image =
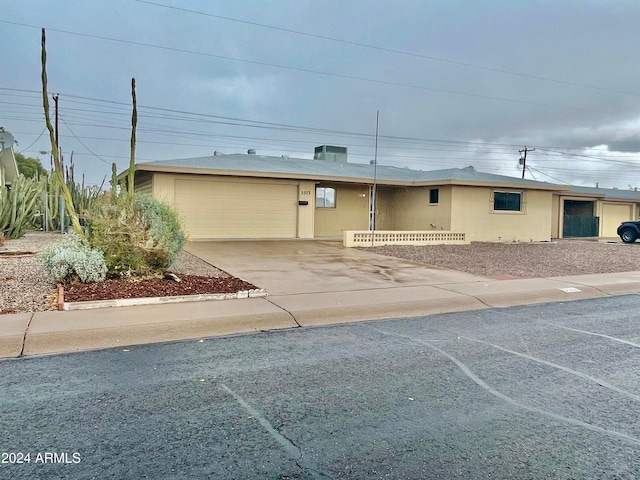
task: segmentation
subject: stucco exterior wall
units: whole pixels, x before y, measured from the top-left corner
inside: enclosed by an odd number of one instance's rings
[[[441,186],[407,187],[378,187],[377,214],[376,230],[448,230],[465,232],[471,241],[548,241],[561,226],[559,198],[548,191],[522,190],[522,208],[521,212],[493,211],[493,187]],[[212,188],[218,182],[244,184],[245,197],[250,197],[252,190],[246,184],[297,185],[297,196],[293,200],[299,204],[295,206],[296,237],[304,238],[341,237],[344,230],[369,230],[369,202],[370,186],[365,184],[358,185],[343,183],[319,183],[308,180],[259,179],[248,177],[214,176],[189,174],[154,173],[150,182],[144,175],[140,177],[140,189],[145,190],[151,187],[154,196],[169,203],[176,204],[176,181],[195,180],[211,182]],[[331,187],[336,189],[336,208],[318,208],[315,204],[315,186]],[[439,189],[438,204],[430,204],[430,191],[433,187]],[[306,200],[307,205],[299,205]]]
[[[298,198],[299,202],[298,209],[298,217],[297,234],[298,238],[314,238],[315,202],[315,183],[310,181],[301,181],[298,186]],[[307,205],[302,205],[300,204],[307,201]]]
[[[392,207],[393,211],[390,229],[397,230],[450,230],[451,224],[451,209],[452,189],[451,185],[442,187],[398,187],[393,192]],[[434,188],[439,188],[439,198],[437,204],[430,204],[430,190]]]
[[[325,184],[324,183],[317,186],[335,188],[336,192],[335,208],[315,208],[315,237],[335,237],[342,236],[344,230],[369,230],[369,185]]]
[[[551,238],[560,238],[560,232],[559,228],[560,224],[560,196],[554,194],[552,197],[552,208],[551,231]]]
[[[493,195],[495,190],[502,191],[506,190],[482,187],[452,186],[452,219],[451,230],[465,232],[471,241],[501,241],[505,242],[516,241],[524,242],[535,241],[549,241],[551,237],[552,209],[552,193],[547,191],[525,190],[508,189],[508,191],[522,191],[522,208],[520,212],[502,211],[493,211]]]

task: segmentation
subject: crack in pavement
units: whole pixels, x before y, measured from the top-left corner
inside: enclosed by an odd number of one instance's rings
[[[280,309],[289,314],[298,327],[302,327],[302,326],[298,321],[291,311],[290,311],[283,307],[273,302],[265,296],[266,301],[270,303]]]
[[[522,403],[511,397],[497,390],[478,376],[464,363],[456,357],[448,352],[424,340],[377,328],[368,325],[367,327],[384,335],[393,336],[407,340],[411,342],[424,345],[448,359],[452,362],[471,380],[486,391],[505,402],[517,407],[567,424],[584,428],[589,430],[623,440],[636,445],[640,445],[640,439],[620,432],[601,427],[570,417],[559,414],[552,411]]]
[[[606,381],[586,374],[568,367],[533,356],[505,348],[487,341],[482,340],[469,337],[459,334],[459,338],[486,345],[501,351],[538,363],[560,370],[591,382],[630,398],[636,401],[640,402],[640,396],[627,391],[607,382]]]
[[[315,464],[304,457],[301,447],[283,434],[281,430],[284,426],[284,422],[276,428],[252,406],[237,393],[224,384],[220,384],[220,387],[232,396],[251,416],[255,418],[276,441],[294,461],[297,467],[304,471],[312,473],[314,477],[321,478],[327,478],[333,480],[333,477],[322,472]]]
[[[610,340],[620,343],[625,344],[632,346],[636,348],[640,348],[640,344],[623,339],[595,332],[588,331],[569,327],[555,323],[547,322],[547,325],[550,325],[559,328],[588,335],[601,337]]]
[[[30,325],[36,313],[32,313],[27,324],[24,335],[23,336],[21,350],[18,356],[19,357],[23,357],[26,344],[26,340]]]

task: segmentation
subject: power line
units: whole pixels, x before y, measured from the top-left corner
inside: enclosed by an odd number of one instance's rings
[[[73,131],[66,122],[64,118],[64,117],[61,116],[60,118],[74,138],[90,153],[95,157],[108,165],[111,165],[111,163],[105,160],[99,155],[94,152],[77,136],[75,134]]]
[[[173,121],[170,128],[144,121],[139,130],[147,135],[158,135],[182,138],[209,139],[210,144],[195,143],[158,142],[140,140],[141,144],[151,145],[155,144],[198,147],[212,149],[227,144],[231,146],[246,146],[247,140],[260,149],[297,152],[308,150],[307,145],[327,143],[312,139],[303,140],[282,139],[241,135],[221,135],[214,132],[175,128],[175,121],[230,125],[242,128],[259,126],[274,131],[290,132],[311,137],[323,135],[340,136],[356,139],[370,139],[372,135],[358,132],[349,132],[304,126],[219,116],[194,112],[149,106],[140,109],[148,111],[141,118]],[[497,158],[512,155],[515,145],[500,143],[462,141],[393,136],[381,136],[380,149],[394,151],[434,152],[444,154],[435,156],[420,154],[415,156],[398,154],[383,156],[393,162],[401,161],[405,164],[420,165],[424,164],[449,166],[452,161],[469,161],[494,168],[498,165],[505,165],[508,161]],[[101,157],[80,140],[88,138],[78,135],[71,129],[72,125],[83,127],[99,126],[104,129],[116,129],[128,132],[128,128],[116,121],[107,123],[104,119],[104,114],[124,115],[129,106],[125,103],[102,99],[90,99],[64,93],[66,102],[79,104],[98,107],[94,109],[72,108],[65,115],[64,122],[76,139],[96,157]],[[638,167],[637,163],[624,159],[561,151],[557,149],[581,151],[580,147],[538,147],[542,156],[576,157],[588,162],[599,162],[603,167],[619,165]],[[583,177],[596,176],[600,178],[608,177],[606,170],[600,169],[591,173],[584,171],[579,173]],[[455,153],[487,155],[489,159],[472,158],[465,156],[450,156]],[[352,150],[351,157],[369,158],[370,154]],[[545,168],[547,172],[557,171],[575,175],[573,170]],[[20,89],[12,89],[0,87],[0,91],[19,91],[22,95],[31,91]],[[27,103],[12,102],[14,107],[33,106]],[[96,122],[88,123],[86,119],[94,115],[98,116]],[[350,143],[355,148],[366,146],[359,143]],[[293,149],[282,146],[296,144],[297,148]],[[233,118],[232,122],[220,121]]]
[[[23,149],[19,152],[17,153],[21,153],[25,151],[30,149],[42,136],[46,130],[46,126],[45,126],[42,131],[34,141],[27,147]]]
[[[572,82],[529,74],[468,63],[400,50],[369,44],[295,30],[276,26],[208,13],[144,0],[134,0],[135,2],[154,6],[220,19],[227,21],[269,29],[302,36],[334,42],[406,56],[434,61],[493,72],[538,80],[571,86],[597,90],[638,97],[640,94],[591,85]]]
[[[294,131],[307,134],[326,134],[357,137],[362,138],[371,138],[371,134],[367,133],[328,129],[282,123],[260,121],[235,117],[222,116],[146,105],[139,105],[140,117],[178,120],[190,122],[200,122],[211,123],[208,119],[215,120],[219,124],[234,126],[248,126],[257,125],[275,130],[282,128],[282,131]],[[515,144],[489,142],[429,139],[414,137],[381,135],[380,139],[387,142],[412,143],[427,143],[475,147],[493,147],[513,149],[519,146]],[[113,112],[98,110],[67,108],[64,111],[74,111],[100,114],[121,115],[128,116],[130,107],[128,103],[82,96],[66,93],[61,93],[66,102],[98,106],[103,105],[107,108],[112,108],[122,107],[122,112]],[[557,151],[558,149],[583,151],[585,147],[546,146],[537,148],[542,151],[570,155],[570,153]],[[29,90],[0,87],[0,91],[14,91],[32,93],[39,93]],[[145,110],[161,112],[163,115],[149,115]],[[22,103],[11,102],[18,106],[38,106]],[[601,159],[611,158],[610,154],[606,157],[589,156],[590,158]],[[200,135],[210,135],[210,132],[204,132]],[[85,100],[98,103],[89,103],[80,101]],[[174,114],[170,117],[167,113]]]
[[[563,180],[557,178],[548,174],[547,174],[540,170],[536,168],[529,166],[528,168],[531,170],[535,171],[545,176],[561,183],[564,184],[570,185],[569,183]]]
[[[365,82],[382,85],[402,87],[411,89],[475,98],[542,107],[602,114],[615,116],[616,112],[605,112],[596,110],[565,106],[507,98],[464,92],[441,89],[419,85],[409,84],[337,73],[316,70],[304,68],[232,57],[197,51],[165,46],[98,35],[53,28],[47,28],[48,31],[59,33],[120,43],[142,47],[151,48],[174,52],[245,63],[299,72]],[[2,23],[31,28],[41,29],[42,27],[23,23],[4,20],[0,20]]]

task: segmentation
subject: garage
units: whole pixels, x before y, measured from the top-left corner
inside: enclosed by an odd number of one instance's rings
[[[296,238],[297,230],[297,205],[298,189],[297,184],[289,183],[265,182],[227,179],[223,181],[207,180],[175,179],[174,192],[175,205],[181,215],[185,228],[191,239],[244,238]]]
[[[621,222],[631,220],[633,219],[633,206],[630,204],[624,204],[602,203],[602,230],[601,237],[614,237],[618,235],[616,231]]]

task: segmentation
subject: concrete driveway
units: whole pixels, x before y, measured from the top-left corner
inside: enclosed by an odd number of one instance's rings
[[[188,243],[186,250],[233,275],[267,290],[272,295],[315,293],[431,285],[477,281],[480,277],[461,272],[434,267],[345,247],[340,242],[318,241],[217,241],[203,242]]]
[[[446,312],[481,309],[497,306],[567,299],[561,288],[569,285],[544,279],[531,279],[512,281],[497,281],[461,272],[439,268],[342,246],[338,241],[224,241],[194,242],[187,245],[186,250],[212,264],[267,291],[269,295],[268,301],[290,313],[301,326],[346,321],[414,316]],[[603,296],[591,288],[576,289],[573,299]]]

